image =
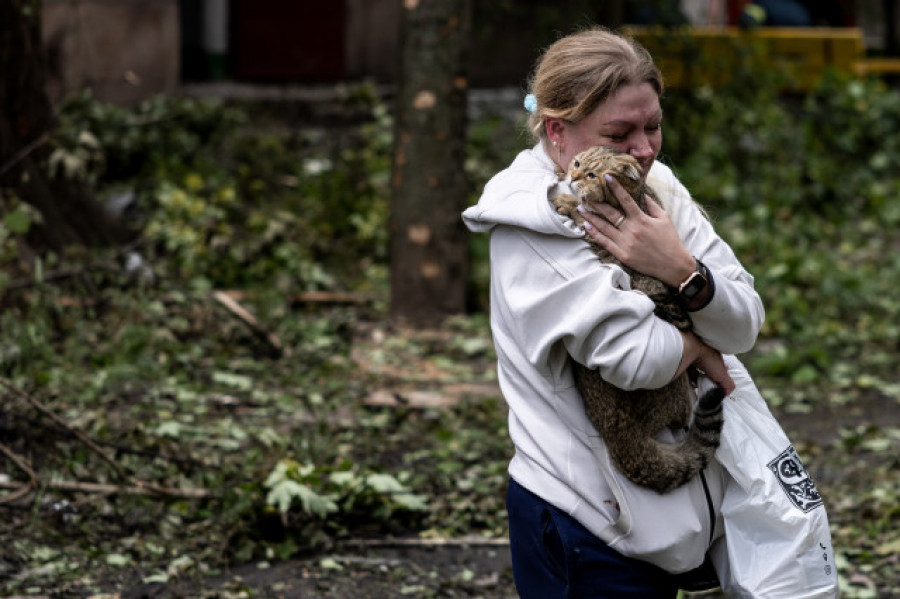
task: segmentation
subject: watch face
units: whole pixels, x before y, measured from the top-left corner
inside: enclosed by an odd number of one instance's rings
[[[681,290],[681,295],[688,299],[692,299],[698,295],[708,283],[701,273],[694,273]]]

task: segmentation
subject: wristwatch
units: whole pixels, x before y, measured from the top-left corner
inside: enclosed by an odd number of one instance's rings
[[[688,276],[678,287],[678,294],[685,302],[690,303],[694,301],[707,287],[710,283],[709,272],[705,265],[695,258],[697,267],[695,271]]]

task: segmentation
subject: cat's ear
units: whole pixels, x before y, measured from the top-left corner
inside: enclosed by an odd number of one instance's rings
[[[626,177],[634,181],[640,181],[641,177],[641,174],[638,168],[632,165],[627,165],[623,173]]]

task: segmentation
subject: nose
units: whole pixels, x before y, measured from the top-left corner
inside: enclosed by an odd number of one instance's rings
[[[653,157],[653,149],[648,138],[644,135],[636,139],[629,152],[632,156],[638,159]]]

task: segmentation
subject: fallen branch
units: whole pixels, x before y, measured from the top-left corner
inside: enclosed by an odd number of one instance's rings
[[[366,406],[396,408],[437,408],[453,406],[467,398],[482,399],[502,396],[497,383],[490,383],[461,383],[447,384],[436,390],[420,389],[407,387],[391,389],[378,389],[371,392],[361,402]]]
[[[26,461],[19,456],[4,444],[0,443],[0,453],[2,453],[16,465],[28,474],[31,483],[21,485],[18,490],[6,496],[0,498],[0,504],[5,503],[11,503],[28,494],[31,490],[37,486],[37,477],[32,468],[28,465]]]
[[[109,258],[77,267],[52,271],[43,272],[39,280],[32,278],[12,281],[6,284],[5,291],[11,291],[24,289],[36,286],[40,284],[65,280],[89,275],[93,271],[118,272],[123,269]],[[118,259],[139,247],[143,244],[143,240],[139,239],[119,248],[111,255],[113,259]]]
[[[341,543],[342,546],[371,548],[378,547],[386,548],[395,547],[440,547],[497,546],[504,547],[509,545],[509,538],[489,538],[473,535],[463,537],[447,538],[409,538],[387,539],[361,539],[349,540]]]
[[[227,293],[220,291],[213,292],[213,298],[227,309],[233,315],[243,322],[256,336],[266,342],[273,351],[274,357],[281,357],[284,353],[283,345],[278,337],[264,328],[256,319],[256,318]]]
[[[112,450],[115,456],[132,455],[154,459],[161,459],[183,467],[200,468],[214,467],[190,456],[164,455],[158,450],[144,450],[111,441],[94,439],[94,443],[107,450]],[[24,426],[29,428],[33,431],[39,428],[49,434],[74,436],[70,429],[56,426],[39,419],[17,414],[16,417],[21,418],[21,424],[11,424],[11,416],[8,411],[0,408],[0,438],[5,434],[16,434],[21,430],[16,426]]]
[[[79,439],[111,466],[119,477],[123,480],[131,482],[131,486],[91,483],[75,481],[43,481],[21,457],[0,442],[0,452],[29,475],[30,483],[19,483],[0,481],[0,488],[14,490],[12,493],[0,499],[0,503],[8,503],[26,495],[30,492],[39,488],[46,488],[67,491],[92,493],[155,496],[165,496],[188,499],[199,499],[214,495],[209,489],[186,489],[163,487],[131,478],[92,440],[83,433],[75,429],[36,399],[16,387],[6,379],[0,376],[0,384],[15,395],[26,400],[54,422]]]
[[[32,152],[44,144],[49,140],[50,136],[49,132],[45,132],[21,148],[19,151],[0,167],[0,178],[9,170],[19,162],[28,156]]]
[[[33,485],[37,480],[37,476],[31,467],[19,456],[4,444],[0,442],[0,453],[4,454],[17,466],[28,474],[29,478]]]
[[[85,275],[92,269],[109,269],[108,265],[87,265],[87,266],[43,273],[40,280],[34,279],[23,279],[10,282],[6,286],[6,291],[13,291],[33,287],[41,284],[64,280],[79,277]]]
[[[11,382],[0,376],[0,384],[9,391],[21,398],[25,399],[54,422],[68,431],[75,436],[112,467],[118,477],[123,480],[127,480],[128,476],[117,463],[113,460],[95,443],[86,435],[80,431],[70,426],[69,424],[40,402],[15,386]]]
[[[38,482],[39,486],[50,489],[64,491],[103,494],[114,494],[138,496],[166,496],[185,499],[200,499],[213,496],[213,492],[208,489],[201,488],[185,489],[162,487],[146,484],[139,484],[131,486],[91,483],[76,481],[66,481],[54,480],[45,482]],[[17,493],[27,492],[35,488],[29,483],[15,483],[0,481],[0,488],[13,490]]]
[[[294,295],[291,301],[292,304],[307,303],[355,304],[362,304],[369,303],[373,301],[371,297],[360,294],[344,292],[334,292],[313,291],[309,292],[302,292]]]

